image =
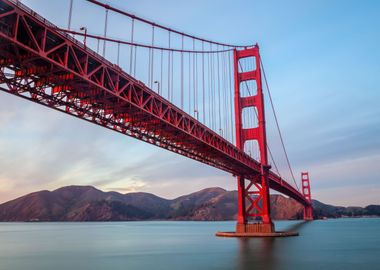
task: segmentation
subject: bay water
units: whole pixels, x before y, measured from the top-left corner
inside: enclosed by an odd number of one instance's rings
[[[297,230],[300,235],[296,237],[278,238],[258,238],[244,239],[215,237],[215,231],[234,231],[235,222],[190,222],[160,221],[138,222],[104,222],[0,223],[0,270],[15,270],[28,269],[45,270],[83,269],[87,270],[107,269],[140,270],[157,269],[167,270],[174,269],[270,269],[308,269],[380,269],[380,218],[361,218],[359,219],[343,219],[319,220],[310,222],[290,221],[276,221],[276,230]]]

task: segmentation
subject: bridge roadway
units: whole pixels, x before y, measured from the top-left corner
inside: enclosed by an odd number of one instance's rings
[[[236,175],[241,175],[250,180],[256,179],[261,170],[261,164],[194,118],[159,95],[121,69],[87,47],[82,43],[61,31],[54,25],[24,5],[14,0],[0,0],[0,89],[6,92],[71,115],[138,139]],[[269,186],[306,206],[310,204],[301,193],[271,170],[269,176]]]

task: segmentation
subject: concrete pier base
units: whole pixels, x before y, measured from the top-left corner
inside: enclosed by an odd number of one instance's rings
[[[298,232],[294,232],[290,231],[288,232],[280,232],[260,233],[259,232],[253,233],[248,233],[228,232],[217,232],[215,235],[219,237],[284,237],[297,236],[299,235]]]
[[[267,224],[259,223],[255,223],[239,224],[239,222],[236,226],[236,232],[218,232],[217,231],[216,236],[221,237],[282,237],[299,236],[298,232],[291,231],[283,232],[276,232],[273,223]]]

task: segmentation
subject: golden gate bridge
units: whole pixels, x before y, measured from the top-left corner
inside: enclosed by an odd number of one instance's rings
[[[270,214],[269,190],[273,189],[294,199],[304,206],[304,220],[313,220],[309,176],[307,172],[301,173],[301,190],[297,185],[280,130],[258,45],[235,45],[212,41],[181,32],[153,22],[96,0],[80,0],[104,11],[104,26],[102,35],[90,33],[85,25],[76,29],[72,27],[72,16],[76,11],[73,0],[69,0],[68,23],[67,28],[56,26],[17,0],[0,0],[0,90],[51,108],[212,166],[236,176],[238,193],[238,210],[236,232],[216,234],[223,236],[266,236],[287,235],[276,233]],[[267,140],[264,101],[264,87],[267,91],[279,136],[293,183],[282,178]],[[108,36],[110,22],[109,18],[113,13],[124,18],[122,26],[129,38],[112,38]]]

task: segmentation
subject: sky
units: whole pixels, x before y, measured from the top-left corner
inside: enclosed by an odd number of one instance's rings
[[[150,20],[208,39],[237,44],[259,43],[261,53],[287,150],[294,171],[299,181],[301,171],[310,171],[312,197],[325,203],[345,206],[356,205],[380,204],[380,93],[379,89],[380,53],[377,47],[380,41],[380,1],[341,0],[295,1],[218,0],[202,1],[144,0],[114,1],[108,3]],[[92,185],[104,191],[118,191],[122,193],[138,191],[150,192],[166,198],[172,198],[208,187],[218,186],[230,190],[236,189],[236,181],[231,175],[178,155],[41,106],[0,92],[0,203],[37,190],[51,190],[68,185]],[[59,26],[67,26],[68,1],[25,0],[21,1]],[[73,28],[86,24],[90,31],[101,28],[102,23],[95,7],[91,7],[83,0],[74,0]],[[269,120],[268,139],[275,156],[281,156],[280,144],[273,127],[274,123]],[[124,29],[115,15],[110,36],[122,35]],[[282,159],[280,170],[286,170],[286,165]]]

